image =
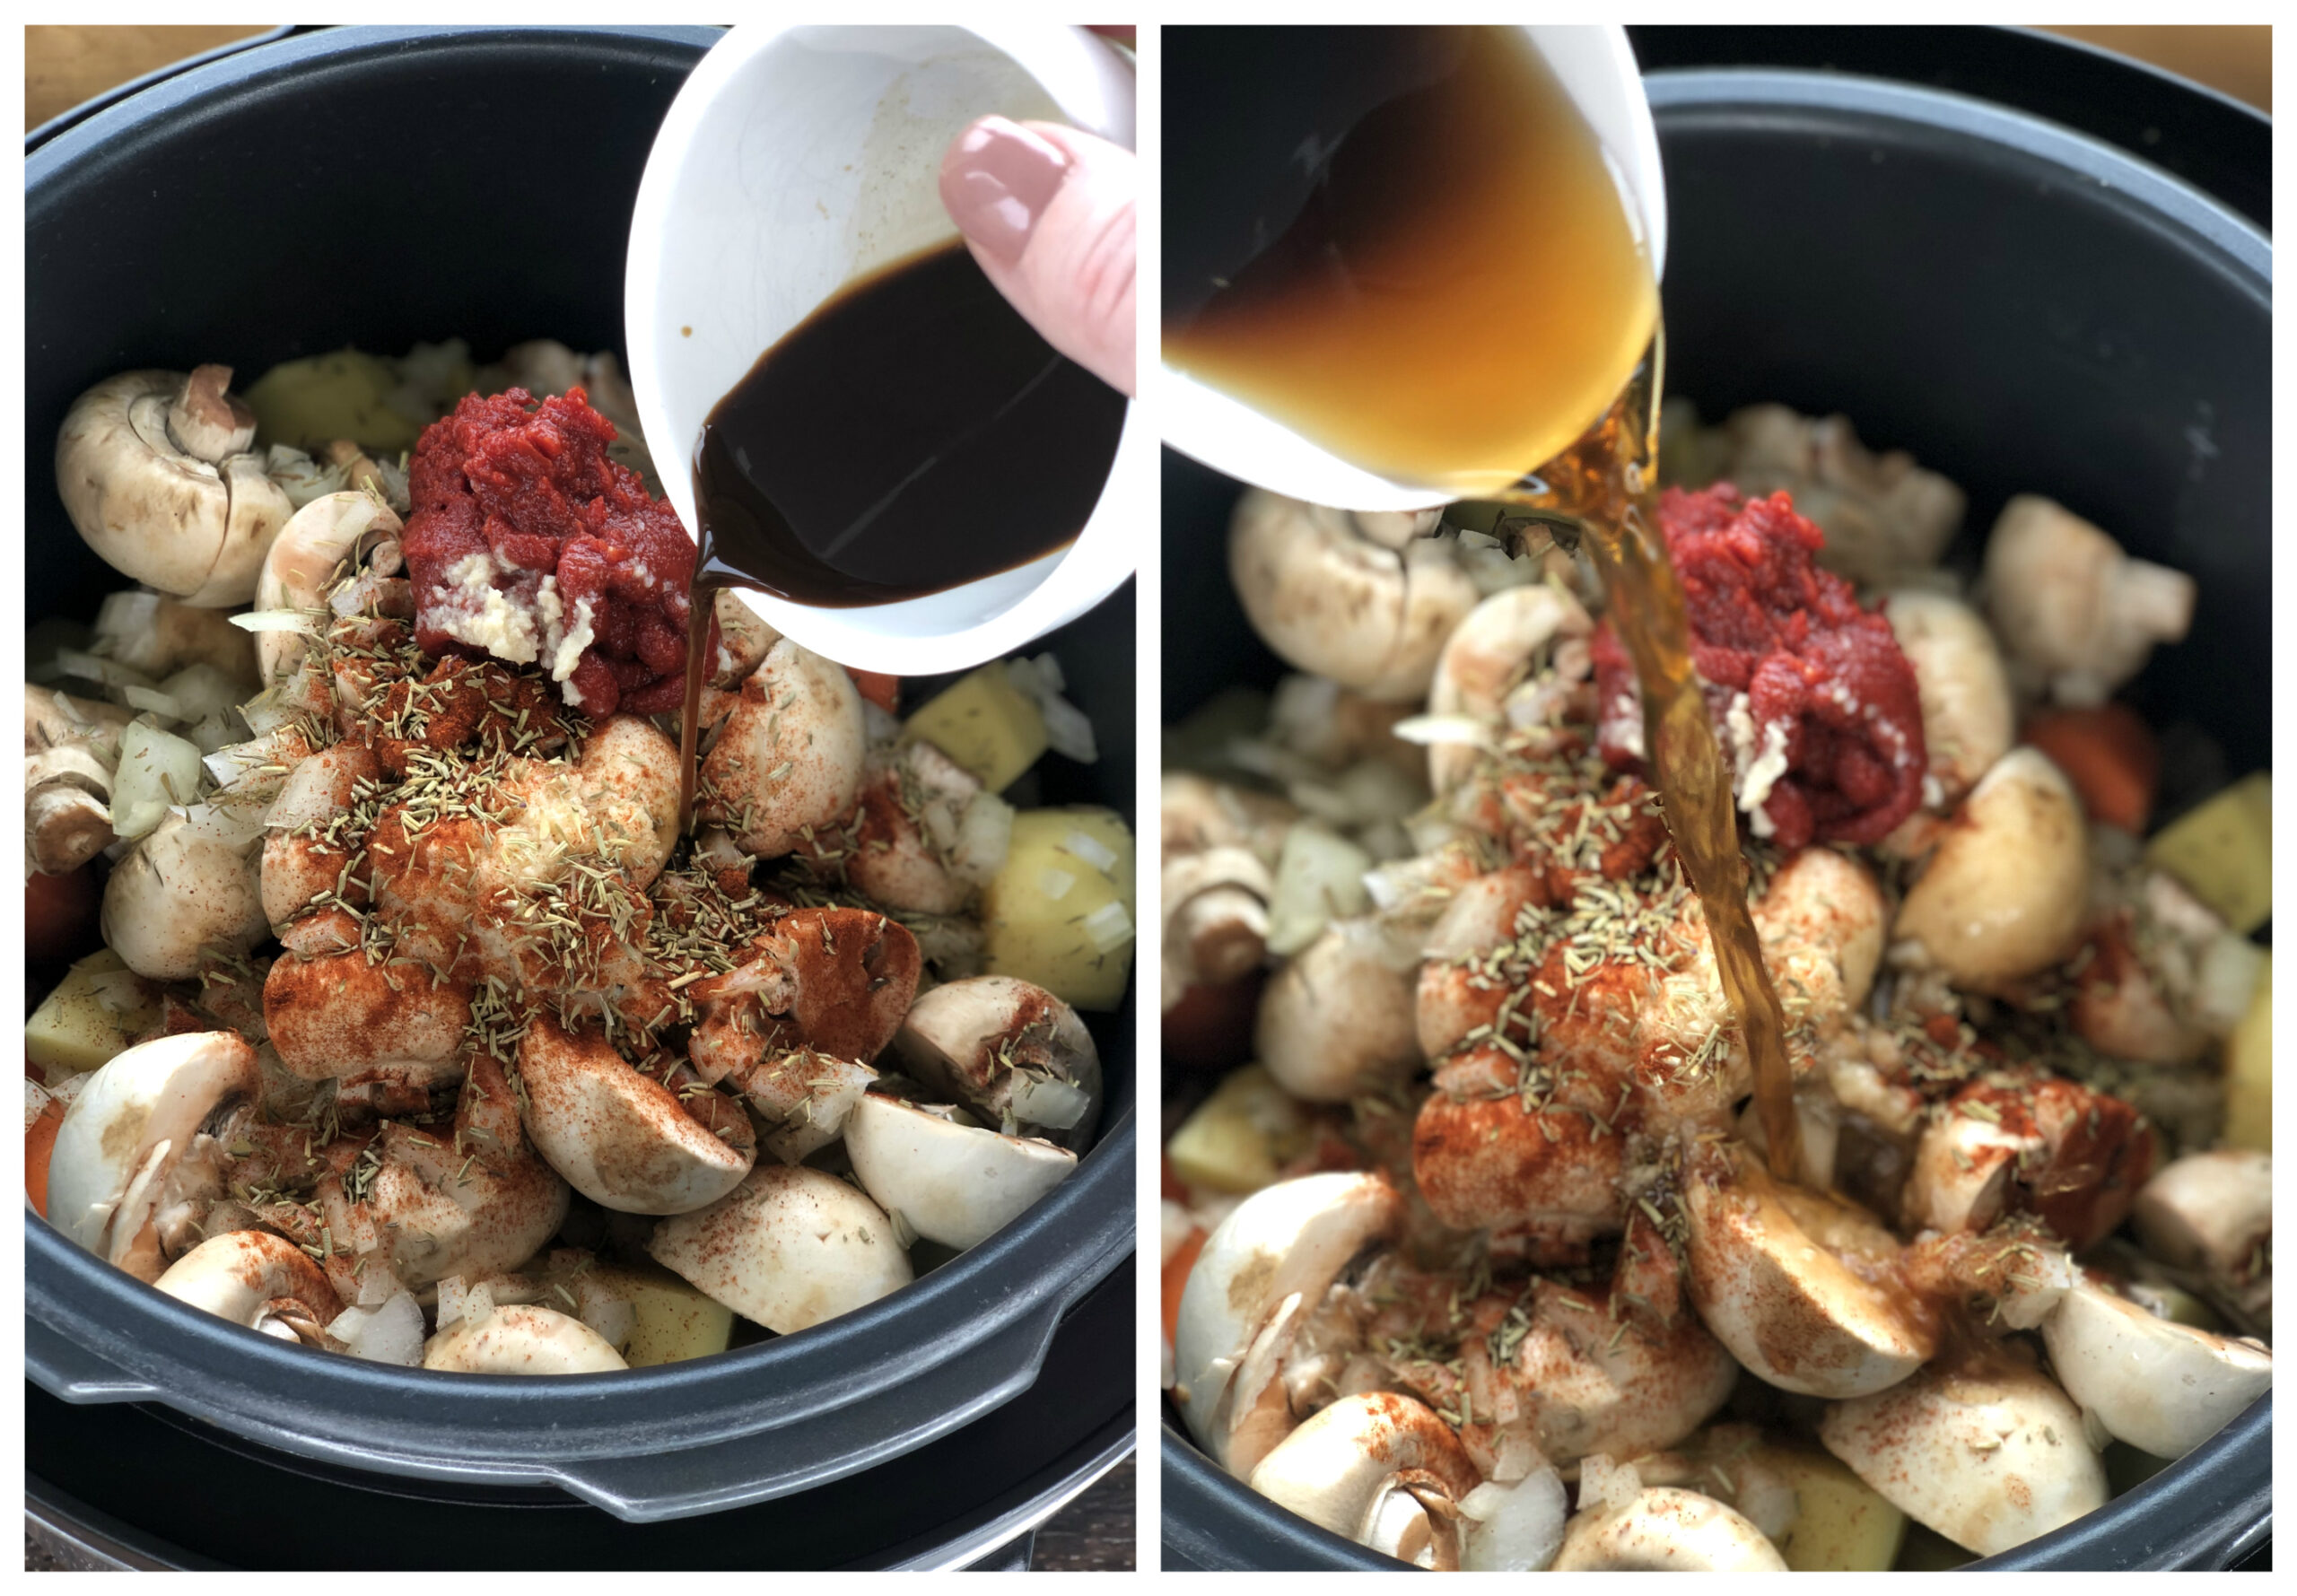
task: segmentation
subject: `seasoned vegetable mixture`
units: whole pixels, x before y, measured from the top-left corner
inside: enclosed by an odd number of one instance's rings
[[[224,368],[127,373],[82,397],[58,438],[57,481],[76,528],[133,587],[107,598],[92,629],[52,617],[34,626],[26,696],[29,927],[35,958],[72,962],[27,1025],[28,1187],[35,1207],[75,1242],[165,1293],[266,1334],[359,1356],[441,1370],[547,1375],[659,1364],[808,1327],[876,1300],[994,1233],[1064,1179],[1092,1143],[1104,1101],[1096,1045],[1079,1013],[1121,1003],[1132,946],[1132,837],[1110,810],[1030,807],[1040,758],[1096,756],[1051,655],[989,664],[897,719],[902,684],[816,657],[723,595],[707,659],[695,833],[680,835],[678,730],[692,545],[659,501],[614,359],[543,344],[477,371],[458,344],[387,362],[350,351],[274,371],[241,402]]]
[[[1533,1570],[1934,1567],[2017,1545],[2081,1515],[2208,1437],[2270,1387],[2269,955],[2252,937],[2268,914],[2269,835],[2263,772],[2153,824],[2161,762],[2152,728],[2112,694],[2188,626],[2194,586],[2046,498],[2013,499],[1971,572],[1941,565],[1965,505],[1944,477],[1860,447],[1847,423],[1760,406],[1712,430],[1671,416],[1658,521],[1685,588],[1693,651],[1740,810],[1751,909],[1787,1017],[1803,1180],[1770,1173],[1744,1051],[1644,764],[1639,693],[1588,571],[1500,505],[1358,516],[1250,492],[1234,511],[1230,570],[1255,631],[1294,671],[1269,695],[1232,689],[1167,732],[1164,797],[1164,1304],[1167,1391],[1196,1443],[1259,1493],[1331,1531],[1423,1567]]]

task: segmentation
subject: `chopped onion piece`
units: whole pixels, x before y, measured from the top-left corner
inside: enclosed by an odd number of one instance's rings
[[[974,885],[985,885],[1001,868],[1009,851],[1015,809],[995,794],[984,791],[975,794],[966,806],[948,852],[948,869],[960,880]]]
[[[1468,1520],[1462,1557],[1463,1569],[1482,1572],[1535,1572],[1548,1569],[1560,1548],[1568,1517],[1565,1489],[1556,1470],[1546,1466],[1511,1486],[1486,1481],[1460,1500],[1461,1512]]]
[[[319,635],[320,617],[316,614],[300,610],[281,609],[240,613],[226,617],[234,624],[251,632],[288,632],[311,636]]]
[[[1083,764],[1097,761],[1097,749],[1091,724],[1085,713],[1062,697],[1052,696],[1041,702],[1049,745],[1053,751]]]
[[[1122,901],[1111,901],[1086,916],[1082,922],[1082,929],[1099,953],[1108,954],[1126,946],[1134,939],[1135,930],[1125,906]]]
[[[1075,885],[1078,877],[1074,873],[1048,867],[1039,872],[1037,885],[1043,896],[1049,901],[1059,902]]]
[[[424,1339],[422,1312],[410,1293],[401,1289],[374,1307],[356,1306],[344,1309],[329,1325],[327,1333],[353,1356],[368,1360],[406,1366],[421,1365]]]
[[[118,690],[128,707],[153,714],[169,722],[181,722],[190,718],[180,701],[162,691],[134,685],[127,685]]]
[[[1061,846],[1063,850],[1082,860],[1105,874],[1110,873],[1118,861],[1118,854],[1097,839],[1081,830],[1072,830],[1065,835]]]
[[[2229,1036],[2247,1014],[2258,981],[2266,967],[2266,954],[2247,939],[2228,930],[2214,936],[2201,955],[2190,1005],[2197,1024],[2214,1036]]]
[[[143,979],[131,971],[120,970],[101,972],[90,977],[87,983],[101,1007],[110,1015],[122,1017],[135,1014],[144,1007],[149,1000]]]
[[[437,1304],[435,1321],[437,1332],[443,1333],[464,1318],[467,1311],[467,1293],[463,1278],[459,1275],[443,1278],[437,1284]]]
[[[247,695],[246,685],[214,665],[204,661],[191,664],[168,676],[160,688],[181,707],[181,719],[193,723],[213,715],[235,710]]]
[[[1067,1082],[1023,1075],[1017,1077],[1009,1102],[1015,1118],[1022,1123],[1065,1130],[1078,1124],[1090,1107],[1091,1098],[1083,1089]]]
[[[1297,953],[1314,943],[1332,920],[1352,918],[1368,908],[1370,901],[1362,878],[1374,861],[1361,848],[1318,824],[1301,822],[1288,831],[1279,859],[1269,904],[1267,947],[1282,957]]]
[[[119,756],[110,803],[115,837],[130,840],[142,837],[156,827],[170,807],[187,806],[198,799],[205,771],[197,746],[137,720],[122,728]]]
[[[1421,714],[1399,720],[1391,729],[1392,735],[1406,742],[1422,746],[1452,745],[1488,746],[1489,728],[1484,722],[1466,715]]]
[[[151,675],[107,658],[76,649],[60,648],[56,650],[55,658],[63,674],[115,687],[156,688],[160,683]]]

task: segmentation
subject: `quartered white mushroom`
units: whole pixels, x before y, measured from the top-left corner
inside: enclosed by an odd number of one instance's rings
[[[25,835],[28,858],[33,868],[48,874],[66,874],[80,868],[115,840],[109,805],[115,784],[120,730],[132,717],[129,711],[109,703],[78,699],[29,683],[25,687]]]
[[[1446,639],[1430,685],[1427,711],[1432,717],[1461,717],[1482,728],[1493,743],[1508,729],[1547,722],[1563,709],[1562,695],[1591,676],[1592,661],[1585,641],[1594,624],[1577,600],[1559,586],[1544,583],[1505,589],[1482,600]],[[1428,785],[1439,798],[1468,778],[1485,756],[1480,746],[1438,741],[1428,747]],[[1538,682],[1539,668],[1550,662],[1556,667],[1556,678],[1543,689]]]
[[[242,1230],[214,1236],[192,1249],[157,1278],[156,1289],[208,1313],[266,1334],[317,1346],[343,1307],[325,1272],[297,1244],[264,1231]]]
[[[1270,927],[1269,903],[1275,888],[1270,868],[1249,848],[1228,844],[1167,857],[1162,870],[1163,937],[1163,1006],[1169,1010],[1192,985],[1224,986],[1259,969],[1265,956]]]
[[[227,393],[231,368],[207,364],[188,374],[150,370],[126,372],[97,385],[76,398],[58,435],[56,458],[57,488],[75,528],[108,564],[142,583],[203,607],[231,607],[250,598],[265,553],[292,512],[286,495],[266,474],[264,457],[247,451],[256,431],[253,411]]]
[[[2156,1316],[2140,1305],[2094,1285],[2077,1283],[2040,1325],[2053,1368],[2066,1394],[2095,1416],[2114,1436],[2156,1456],[2176,1459],[2197,1446],[2272,1387],[2271,1353],[2255,1343],[2224,1338]]]
[[[2165,1166],[2140,1190],[2131,1214],[2135,1228],[2148,1254],[2175,1267],[2198,1269],[2224,1279],[2246,1271],[2257,1249],[2272,1234],[2272,1160],[2270,1153],[2240,1149],[2222,1149],[2185,1156]]]
[[[714,1300],[779,1333],[790,1333],[856,1310],[910,1283],[913,1270],[888,1218],[866,1195],[833,1175],[806,1167],[761,1164],[729,1195],[705,1208],[665,1219],[647,1244],[650,1254]]]
[[[355,1184],[340,1174],[322,1179],[313,1197],[333,1244],[325,1266],[345,1300],[369,1302],[399,1286],[418,1289],[451,1276],[482,1276],[521,1264],[557,1232],[571,1200],[567,1184],[529,1146],[503,1066],[484,1051],[473,1051],[452,1126],[424,1129],[403,1121],[386,1121],[361,1157],[371,1166]]]
[[[236,955],[252,949],[270,930],[259,888],[260,831],[213,807],[200,806],[188,811],[172,811],[114,868],[106,884],[100,920],[103,941],[139,974],[158,980],[185,980],[196,974],[212,948]]]
[[[2021,686],[2069,706],[2095,706],[2141,669],[2156,642],[2181,641],[2189,627],[2197,590],[2195,580],[2183,572],[2128,557],[2111,536],[2048,498],[2028,494],[2011,498],[1990,532],[1983,571],[1990,616]]]
[[[2021,746],[1993,764],[1945,828],[1923,873],[1907,894],[1891,930],[1893,963],[1939,970],[1958,985],[1983,988],[2008,983],[2048,969],[2074,952],[2087,911],[2090,872],[2088,830],[2079,800],[2064,774],[2040,751]]]
[[[761,859],[779,858],[799,847],[808,828],[826,828],[851,810],[859,792],[866,750],[860,698],[844,668],[785,638],[773,644],[758,669],[745,680],[700,768],[703,789],[696,811],[704,821],[725,824],[744,850]]]
[[[891,908],[936,915],[958,914],[974,892],[994,875],[1009,846],[1013,809],[934,745],[921,739],[873,748],[865,768],[844,866],[849,884],[869,898]]]
[[[462,1373],[525,1376],[580,1374],[623,1370],[628,1365],[609,1342],[580,1320],[546,1306],[501,1306],[481,1318],[465,1317],[431,1339],[424,1350],[424,1368]]]
[[[1890,1390],[1831,1405],[1821,1420],[1819,1435],[1825,1446],[1892,1505],[1965,1548],[1983,1556],[2010,1549],[2101,1506],[2109,1496],[2102,1463],[2087,1441],[2081,1410],[2048,1377],[1997,1351],[1984,1350],[1961,1362],[1927,1367]]]
[[[1696,1144],[1685,1158],[1685,1208],[1690,1222],[1688,1285],[1703,1322],[1751,1374],[1784,1390],[1826,1397],[1848,1397],[1888,1389],[1918,1368],[1935,1351],[1935,1331],[1908,1304],[1852,1270],[1838,1253],[1895,1254],[1899,1244],[1890,1233],[1844,1203],[1775,1183],[1742,1149],[1726,1142]]]
[[[1406,1074],[1421,1062],[1419,1038],[1418,957],[1414,955],[1400,969],[1395,953],[1382,929],[1370,920],[1337,921],[1276,973],[1262,996],[1254,1026],[1257,1057],[1284,1088],[1308,1102],[1341,1102]]]
[[[1393,1392],[1345,1396],[1306,1419],[1263,1457],[1248,1478],[1252,1490],[1332,1532],[1419,1567],[1449,1571],[1462,1567],[1460,1501],[1478,1487],[1480,1478],[1451,1427],[1420,1401]]]
[[[712,1088],[681,1092],[637,1070],[598,1033],[569,1033],[546,1015],[535,1016],[518,1048],[525,1124],[537,1149],[572,1187],[602,1206],[621,1212],[658,1215],[690,1212],[716,1201],[733,1190],[755,1164],[755,1133],[738,1102]]]
[[[1068,1002],[1029,982],[1008,976],[983,975],[951,981],[921,996],[910,1008],[891,1046],[907,1071],[936,1094],[964,1103],[985,1121],[1074,1148],[1087,1147],[1099,1119],[1103,1092],[1100,1063],[1092,1036]]]
[[[1739,1573],[1786,1572],[1786,1564],[1771,1540],[1748,1518],[1711,1496],[1673,1487],[1652,1487],[1638,1491],[1620,1504],[1583,1508],[1568,1524],[1561,1547],[1550,1566],[1553,1572],[1611,1571]]]
[[[57,1132],[49,1164],[48,1214],[51,1222],[77,1243],[146,1282],[157,1279],[165,1267],[161,1234],[170,1211],[222,1192],[224,1147],[214,1133],[260,1095],[261,1077],[253,1048],[234,1031],[170,1034],[127,1050],[96,1070],[72,1103]]]
[[[1990,627],[1973,608],[1950,595],[1904,588],[1889,593],[1882,608],[1916,676],[1929,770],[1923,798],[1926,808],[1943,809],[1958,802],[2011,747],[2015,740],[2015,716],[2008,676]]]
[[[901,1215],[919,1235],[963,1251],[1002,1229],[1075,1171],[1076,1154],[1039,1140],[1006,1136],[984,1128],[967,1126],[880,1095],[864,1095],[846,1120],[843,1138],[856,1175],[880,1207]]]
[[[1341,1270],[1372,1241],[1392,1234],[1402,1221],[1403,1202],[1384,1176],[1327,1173],[1284,1182],[1247,1197],[1212,1231],[1190,1272],[1175,1321],[1174,1398],[1198,1443],[1229,1471],[1245,1477],[1294,1426],[1281,1375],[1283,1362],[1306,1320]]]
[[[328,589],[336,580],[357,567],[363,554],[375,544],[401,537],[404,528],[397,514],[364,491],[326,494],[307,503],[287,521],[266,552],[255,586],[254,606],[258,612],[314,611],[324,609]],[[307,649],[302,633],[283,626],[257,632],[255,642],[264,683],[281,683],[293,675]]]
[[[721,688],[738,689],[741,682],[755,671],[782,634],[742,600],[738,590],[728,589],[716,591],[713,608],[720,632],[720,644],[711,684]]]
[[[1458,560],[1455,543],[1426,536],[1437,525],[1437,511],[1413,516],[1358,516],[1253,489],[1240,498],[1230,523],[1229,560],[1234,586],[1253,628],[1272,650],[1297,668],[1339,682],[1378,702],[1411,702],[1425,696],[1445,641],[1479,600],[1479,590]]]

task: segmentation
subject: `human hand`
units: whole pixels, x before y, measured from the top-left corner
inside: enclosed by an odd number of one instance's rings
[[[943,205],[965,237],[974,258],[995,286],[1056,349],[1129,396],[1135,392],[1135,161],[1131,151],[1062,125],[988,117],[969,126],[946,151],[939,181]]]

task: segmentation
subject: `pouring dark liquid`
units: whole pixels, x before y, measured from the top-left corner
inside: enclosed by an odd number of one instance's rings
[[[1459,497],[1504,498],[1562,523],[1596,565],[1641,686],[1650,763],[1675,849],[1704,908],[1722,981],[1748,1050],[1772,1171],[1791,1182],[1802,1170],[1782,1011],[1749,909],[1732,784],[1691,662],[1682,596],[1653,516],[1662,351],[1653,269],[1593,135],[1521,30],[1492,28],[1166,29],[1166,103],[1190,112],[1167,119],[1166,358],[1358,465]]]
[[[1129,401],[1055,350],[999,293],[960,240],[904,259],[847,285],[773,345],[710,412],[694,452],[693,479],[698,527],[682,740],[682,824],[691,825],[700,699],[715,592],[747,587],[817,607],[852,607],[918,597],[1016,568],[1067,546],[1087,521],[1113,463]]]

